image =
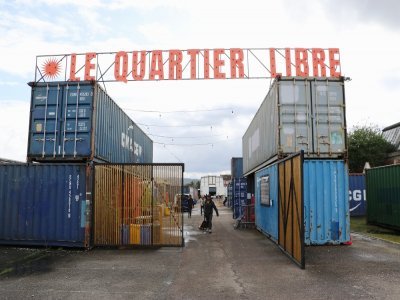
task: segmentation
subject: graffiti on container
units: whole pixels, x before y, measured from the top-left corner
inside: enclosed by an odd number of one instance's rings
[[[129,135],[123,132],[122,131],[121,140],[121,146],[126,149],[127,149],[135,154],[135,155],[140,156],[142,155],[142,146],[135,142],[134,141]]]

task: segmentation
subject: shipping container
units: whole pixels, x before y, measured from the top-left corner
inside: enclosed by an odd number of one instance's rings
[[[243,214],[243,207],[248,204],[247,197],[247,179],[243,177],[244,178],[233,178],[232,182],[233,210],[233,218],[235,219],[239,218],[244,215]]]
[[[227,206],[233,209],[233,184],[234,183],[230,182],[227,187]]]
[[[32,88],[31,99],[30,122],[28,144],[28,162],[37,161],[42,162],[51,161],[55,162],[66,161],[92,161],[120,163],[153,163],[153,142],[123,111],[96,82],[53,82],[51,83],[30,83]]]
[[[233,157],[231,160],[231,174],[232,178],[239,178],[243,176],[243,158],[241,157]]]
[[[302,186],[304,201],[304,241],[306,245],[313,245],[336,244],[344,243],[350,241],[350,231],[348,191],[348,169],[346,163],[342,160],[326,160],[306,159],[303,163],[303,188]],[[277,241],[279,236],[278,217],[279,197],[278,193],[279,187],[279,176],[276,163],[268,166],[256,172],[256,191],[255,195],[256,227],[273,240]],[[262,204],[261,199],[262,193],[264,199]]]
[[[90,246],[91,202],[91,168],[84,164],[9,164],[0,166],[0,244],[17,245],[61,246],[66,247],[79,247],[86,248]]]
[[[278,171],[277,164],[274,164],[256,172],[255,205],[255,220],[256,228],[277,243],[278,239]],[[266,195],[266,198],[270,200],[263,203],[261,201],[261,194]]]
[[[366,204],[367,206],[366,197],[366,193],[365,174],[361,173],[350,173],[349,176],[349,207],[351,216],[366,216]]]
[[[400,165],[390,165],[392,166],[379,167],[366,170],[366,186],[368,202],[367,209],[367,222],[371,224],[375,224],[389,227],[400,230]]]
[[[332,159],[345,158],[347,154],[344,84],[343,78],[304,78],[283,77],[275,79],[268,93],[249,126],[242,139],[243,159],[243,173],[246,175],[262,165],[267,166],[278,159],[299,151],[303,150],[306,158],[327,158]]]

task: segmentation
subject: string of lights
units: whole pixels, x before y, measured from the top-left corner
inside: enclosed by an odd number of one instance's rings
[[[204,112],[223,111],[230,111],[232,115],[233,113],[234,115],[234,110],[231,108],[224,108],[210,109],[206,109],[186,110],[179,110],[169,111],[149,110],[134,109],[128,108],[123,108],[124,110],[131,111],[147,113],[156,113],[163,114],[182,113],[191,113]]]
[[[146,133],[147,135],[156,137],[172,139],[190,139],[207,138],[211,138],[215,137],[226,136],[223,134],[216,135],[198,136],[183,136],[185,137],[179,136],[168,136],[158,135],[154,134]]]
[[[153,141],[154,144],[156,144],[164,146],[172,146],[187,147],[206,146],[210,146],[212,147],[217,144],[224,143],[227,141],[225,140],[221,140],[213,142],[197,143],[168,143],[157,141]],[[235,139],[230,139],[230,141],[238,140],[242,138],[237,138]],[[227,138],[228,140],[228,137]]]
[[[135,124],[141,125],[147,127],[210,127],[212,130],[213,126],[214,125],[208,124],[195,124],[177,125],[167,125],[151,124],[137,123]]]

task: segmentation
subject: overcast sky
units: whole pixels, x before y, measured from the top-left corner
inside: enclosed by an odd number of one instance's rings
[[[30,88],[26,83],[34,79],[36,55],[114,51],[225,48],[257,48],[282,47],[324,48],[335,47],[340,49],[342,75],[352,78],[346,85],[347,126],[375,124],[382,128],[400,121],[400,17],[400,2],[395,0],[340,0],[306,1],[284,0],[212,1],[170,0],[148,1],[125,0],[114,1],[98,0],[29,0],[0,1],[0,157],[25,161],[27,148],[29,115]],[[270,80],[266,79],[238,80],[214,80],[107,83],[107,92],[154,141],[154,162],[185,162],[186,177],[198,178],[206,174],[230,173],[230,158],[242,156],[241,139],[255,113],[268,91]],[[162,113],[139,112],[140,110],[156,110]],[[182,113],[170,111],[195,111]]]

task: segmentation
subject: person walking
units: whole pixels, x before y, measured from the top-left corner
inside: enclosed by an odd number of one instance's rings
[[[194,205],[194,201],[191,195],[189,195],[188,202],[188,218],[191,218],[192,210]]]
[[[208,226],[207,232],[210,233],[212,232],[212,224],[213,210],[215,210],[217,217],[219,217],[219,213],[217,208],[216,208],[215,204],[212,199],[211,196],[208,196],[205,201],[204,204],[204,215],[207,222],[207,226]]]

